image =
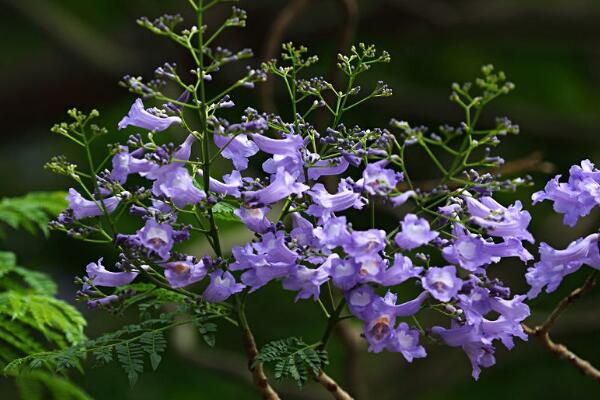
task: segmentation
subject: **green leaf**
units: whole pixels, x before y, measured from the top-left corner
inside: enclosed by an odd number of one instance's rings
[[[236,207],[228,202],[222,201],[212,207],[213,214],[215,219],[223,221],[236,222],[241,222],[240,218],[234,214]]]
[[[2,228],[2,223],[15,229],[22,228],[33,234],[41,231],[44,235],[48,235],[49,231],[47,226],[49,221],[67,207],[66,192],[33,192],[21,197],[9,198],[3,198],[0,202],[0,236],[4,236],[5,232]]]
[[[315,349],[316,345],[309,345],[303,342],[302,338],[293,337],[270,342],[261,349],[253,364],[255,366],[260,363],[274,363],[274,375],[276,379],[281,380],[287,378],[294,380],[301,387],[305,384],[308,378],[309,374],[316,375],[328,364],[327,355],[325,351]]]

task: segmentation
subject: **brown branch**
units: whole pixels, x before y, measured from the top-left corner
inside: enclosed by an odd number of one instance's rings
[[[573,364],[577,368],[585,375],[600,383],[600,371],[594,367],[591,363],[581,358],[571,351],[565,346],[563,344],[555,343],[550,337],[548,332],[541,331],[524,325],[524,328],[527,333],[538,338],[547,349],[561,359]]]
[[[318,376],[315,376],[315,380],[324,387],[325,387],[335,400],[354,400],[353,397],[341,388],[334,379],[329,376],[323,371],[321,370]]]
[[[525,157],[508,162],[500,167],[487,170],[490,172],[502,175],[512,175],[523,172],[533,172],[552,173],[556,167],[551,163],[544,160],[542,153],[538,151],[535,151]],[[441,179],[427,179],[413,182],[413,187],[426,191],[430,191],[439,186]],[[463,185],[457,182],[448,182],[448,188],[457,188]],[[402,191],[410,189],[406,183],[402,183],[397,187]]]
[[[538,338],[547,349],[561,359],[571,363],[585,375],[600,383],[600,370],[596,369],[590,362],[579,357],[564,345],[559,343],[555,343],[551,338],[549,332],[562,313],[575,301],[594,287],[598,271],[594,271],[586,280],[582,286],[572,291],[569,295],[562,299],[548,317],[543,324],[533,327],[523,324],[523,328],[527,334]]]
[[[265,400],[280,400],[280,398],[276,391],[270,386],[262,363],[254,364],[259,353],[257,347],[255,339],[251,331],[248,327],[244,316],[240,315],[240,320],[244,319],[245,320],[240,322],[243,340],[248,361],[248,368],[252,374],[253,380],[255,385],[258,389]]]
[[[172,341],[173,347],[179,356],[199,367],[222,375],[226,377],[230,380],[233,379],[243,384],[254,387],[252,376],[248,374],[246,363],[246,358],[234,352],[205,347],[198,346],[198,335],[197,330],[188,325],[181,325],[174,329],[172,335]],[[301,392],[296,386],[283,384],[277,387],[277,391],[282,395],[284,399],[299,400],[325,400],[325,396],[316,388],[305,387]]]
[[[276,18],[267,35],[267,39],[262,50],[262,57],[263,61],[268,61],[276,57],[282,43],[283,38],[289,26],[302,12],[311,0],[291,0],[280,12]],[[259,86],[259,91],[260,103],[263,111],[270,112],[275,112],[276,108],[273,97],[274,87],[273,79],[269,79]]]
[[[596,282],[597,271],[593,271],[588,277],[582,286],[572,291],[567,297],[563,298],[551,313],[546,320],[541,326],[536,327],[539,331],[543,333],[548,331],[554,324],[558,318],[572,303],[591,290],[595,286]]]

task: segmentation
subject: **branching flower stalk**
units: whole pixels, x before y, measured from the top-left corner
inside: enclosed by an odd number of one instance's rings
[[[307,48],[283,43],[281,60],[269,60],[213,95],[211,81],[226,64],[250,58],[251,50],[232,51],[217,45],[226,29],[245,26],[246,12],[233,6],[231,15],[216,29],[204,26],[205,13],[227,0],[190,0],[196,25],[179,30],[180,15],[165,15],[153,21],[141,17],[138,24],[188,50],[195,68],[184,73],[172,62],[157,68],[152,81],[126,75],[121,83],[138,97],[118,125],[118,129],[135,129],[125,144],[112,144],[104,161],[95,166],[91,144],[110,131],[92,124],[99,112],[68,111],[74,122],[58,124],[51,130],[83,148],[88,169],[84,170],[59,155],[46,165],[54,172],[73,178],[76,187],[69,190],[69,206],[50,226],[87,243],[113,244],[117,261],[107,269],[103,259],[88,264],[77,295],[91,307],[118,313],[137,307],[141,323],[62,351],[35,354],[12,361],[6,368],[10,373],[35,366],[61,370],[78,365],[88,353],[104,363],[116,357],[133,384],[144,368],[144,355],[156,369],[166,345],[161,333],[182,322],[195,326],[208,346],[215,345],[216,320],[239,329],[255,387],[266,400],[280,398],[266,374],[270,371],[276,380],[293,379],[300,387],[312,378],[335,398],[347,400],[353,397],[325,372],[328,362],[326,350],[337,322],[348,318],[359,320],[369,352],[396,351],[408,362],[427,357],[426,345],[446,345],[463,349],[477,380],[483,368],[495,365],[494,351],[498,342],[512,350],[515,338],[526,340],[528,334],[538,336],[552,352],[570,361],[596,380],[596,369],[551,340],[547,332],[560,313],[591,284],[563,301],[543,326],[529,329],[524,321],[532,314],[527,302],[544,291],[553,292],[565,277],[586,266],[600,270],[599,233],[592,233],[559,250],[545,243],[537,244],[528,229],[532,217],[519,200],[505,207],[494,198],[498,192],[512,192],[531,183],[530,177],[502,177],[499,172],[504,159],[491,153],[503,137],[520,131],[508,118],[497,118],[493,124],[480,122],[485,107],[514,88],[502,73],[487,65],[475,83],[453,84],[450,99],[464,111],[464,120],[457,126],[445,125],[433,130],[392,119],[389,128],[350,126],[346,117],[373,99],[393,95],[384,81],[363,92],[364,76],[380,64],[390,62],[389,53],[361,43],[336,58],[345,80],[341,86],[308,74],[319,57],[307,55]],[[297,292],[296,301],[313,299],[316,311],[324,315],[324,333],[306,342],[300,335],[272,341],[258,347],[244,309],[253,292],[277,280],[285,290]],[[556,177],[532,197],[534,203],[549,199],[570,227],[600,203],[600,171],[586,159],[570,169],[567,183]],[[269,75],[284,87],[291,105],[282,116],[247,108],[235,124],[224,118],[221,110],[235,108],[233,95],[266,80]],[[514,294],[493,272],[504,258],[518,258],[530,288],[528,294]],[[219,231],[232,223],[255,234],[252,240],[231,249],[223,247]],[[182,254],[179,244],[195,238],[209,242],[212,254]],[[317,129],[315,121],[316,109],[329,115],[329,127]],[[443,319],[440,325],[425,326],[420,318],[431,313]],[[214,176],[216,162],[232,166],[222,178]],[[185,140],[173,143],[177,126],[187,134]],[[422,158],[420,164],[407,165],[408,152]],[[355,218],[351,210],[364,210],[365,219]],[[156,107],[146,108],[144,100],[155,100]],[[389,216],[403,216],[391,227]],[[160,314],[166,305],[178,311]],[[255,166],[256,155],[262,155],[263,163]],[[139,227],[135,232],[127,231],[133,222]]]

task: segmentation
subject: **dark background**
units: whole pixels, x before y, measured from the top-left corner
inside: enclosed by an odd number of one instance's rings
[[[374,44],[391,52],[392,62],[376,69],[364,83],[366,88],[378,79],[387,81],[394,91],[394,97],[373,101],[353,114],[350,120],[366,127],[386,127],[390,117],[435,127],[442,123],[459,124],[462,113],[448,99],[450,83],[474,79],[483,64],[492,63],[503,70],[517,86],[516,92],[494,104],[483,117],[483,125],[504,114],[521,126],[521,136],[506,138],[502,154],[508,161],[529,157],[537,150],[547,162],[528,171],[538,180],[536,186],[517,195],[525,199],[551,177],[547,172],[566,173],[568,166],[586,157],[599,162],[600,84],[600,2],[592,0],[557,1],[521,0],[492,1],[462,0],[359,0],[356,30],[341,0],[291,1],[301,8],[281,38],[304,44],[322,60],[315,74],[328,75],[338,49],[352,32],[356,40]],[[134,98],[116,84],[125,73],[150,77],[155,67],[169,60],[186,66],[186,54],[164,39],[157,38],[135,24],[136,17],[178,12],[189,17],[187,2],[148,0],[0,0],[0,196],[13,196],[36,190],[65,189],[66,182],[42,169],[51,155],[62,154],[78,159],[74,148],[48,131],[52,124],[63,120],[67,108],[75,106],[83,110],[99,108],[102,122],[112,130],[108,143],[124,139],[127,135],[116,132],[116,122],[125,114]],[[360,339],[356,345],[356,327],[349,324],[343,332],[352,336],[336,340],[331,349],[331,373],[362,399],[531,399],[600,398],[599,388],[569,365],[546,353],[534,337],[511,352],[498,347],[496,367],[483,371],[479,382],[473,382],[467,358],[459,349],[428,347],[429,357],[409,365],[397,354],[367,354]],[[72,375],[96,399],[258,399],[247,383],[237,333],[224,326],[218,338],[219,352],[200,347],[193,352],[172,347],[158,371],[146,373],[131,390],[118,364],[87,370],[86,375]],[[48,271],[60,284],[62,298],[72,301],[75,288],[71,277],[82,272],[85,264],[110,250],[91,248],[57,234],[46,240],[15,232],[1,246],[18,253],[21,264]],[[281,290],[279,285],[272,285],[253,296],[247,308],[259,342],[297,334],[316,341],[324,326],[318,308],[311,301],[293,305],[293,294]],[[600,338],[599,289],[574,306],[555,328],[555,336],[596,365],[600,365]],[[221,42],[234,49],[251,46],[256,52],[255,65],[266,56],[271,31],[287,1],[259,0],[238,3],[249,12],[248,28],[228,32]],[[563,226],[548,204],[532,207],[528,199],[523,203],[534,215],[532,230],[537,239],[559,247],[599,226],[596,212],[572,229]],[[560,298],[583,281],[586,270],[569,277],[558,292],[533,302],[534,321],[540,321]],[[90,336],[106,331],[128,319],[85,310],[90,321],[88,331]],[[493,268],[519,291],[524,292],[523,265],[504,263]],[[237,105],[257,105],[260,91],[237,92]],[[327,398],[311,383],[306,393],[283,398]],[[10,382],[0,380],[1,399],[17,398]],[[227,5],[208,16],[209,27],[229,15]],[[417,174],[427,179],[431,166],[415,157]],[[234,80],[238,71],[231,67],[218,77],[223,82]],[[232,228],[225,239],[229,244],[244,241]],[[271,98],[280,109],[286,107],[278,92]],[[188,343],[187,331],[179,331],[178,343]]]

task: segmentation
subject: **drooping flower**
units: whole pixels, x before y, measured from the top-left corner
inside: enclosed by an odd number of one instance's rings
[[[158,116],[146,110],[142,101],[139,97],[134,103],[129,111],[128,115],[122,118],[118,125],[118,129],[123,129],[129,126],[133,126],[153,131],[162,131],[166,129],[174,123],[181,124],[181,119],[176,116]]]
[[[129,284],[138,276],[138,272],[134,271],[118,272],[112,272],[107,270],[102,264],[103,258],[100,258],[97,263],[92,262],[86,266],[87,278],[90,282],[84,284],[84,287],[89,285],[91,282],[94,286],[109,287],[117,287]]]
[[[545,243],[541,243],[539,251],[540,255],[540,260],[527,270],[526,279],[531,288],[527,295],[530,298],[535,298],[545,286],[547,294],[553,292],[562,281],[564,277],[577,271],[582,265],[586,264],[596,269],[600,269],[600,258],[598,246],[599,234],[595,233],[579,239],[569,244],[567,248],[563,250],[556,250]]]
[[[261,151],[274,155],[263,163],[263,170],[268,173],[272,174],[277,173],[281,168],[290,174],[295,177],[300,181],[304,181],[303,170],[304,163],[302,157],[301,150],[306,142],[301,135],[288,134],[282,139],[274,139],[258,134],[254,134],[251,139],[257,144]]]
[[[193,179],[186,168],[177,163],[166,165],[155,170],[151,171],[145,175],[148,179],[154,180],[152,188],[152,193],[156,196],[165,196],[170,199],[177,207],[182,208],[190,204],[195,204],[206,198],[205,192],[201,190],[194,185]]]
[[[242,133],[223,135],[219,132],[215,132],[214,137],[215,145],[220,149],[222,149],[221,154],[223,157],[232,161],[236,170],[241,171],[247,169],[248,165],[248,159],[258,152],[258,147],[254,142],[249,139],[247,135]]]
[[[209,190],[216,193],[227,195],[237,198],[239,198],[241,194],[240,192],[240,188],[242,184],[242,178],[240,172],[234,169],[231,173],[223,176],[223,182],[220,181],[214,178],[210,177],[209,182]],[[202,170],[198,170],[198,175],[203,176]]]
[[[425,275],[422,279],[422,286],[436,299],[443,302],[447,302],[454,298],[462,286],[462,281],[456,275],[456,268],[453,266],[446,266],[444,267],[432,267],[428,269]]]
[[[164,223],[160,224],[153,219],[148,219],[145,224],[144,227],[137,232],[137,236],[143,246],[157,254],[162,260],[168,260],[174,242],[173,237],[173,229],[171,225]]]
[[[269,211],[269,207],[248,207],[244,204],[234,211],[234,214],[239,217],[246,227],[252,231],[258,233],[263,233],[271,227],[272,223],[268,220],[267,215]]]
[[[568,182],[564,183],[559,182],[561,175],[555,176],[552,180],[548,181],[543,191],[535,192],[532,197],[533,204],[545,200],[549,200],[553,202],[553,209],[558,213],[564,214],[564,224],[574,226],[577,222],[578,218],[588,215],[591,209],[600,203],[600,176],[599,172],[589,160],[583,160],[580,166],[573,166],[570,171]]]
[[[411,278],[416,278],[420,276],[423,271],[423,267],[417,267],[413,266],[412,260],[408,257],[402,255],[397,252],[394,256],[394,261],[392,265],[381,273],[377,280],[382,286],[394,286],[402,283]]]
[[[312,298],[316,301],[319,297],[320,291],[320,286],[329,279],[329,272],[331,261],[336,257],[330,256],[324,263],[317,268],[309,268],[303,265],[299,265],[292,269],[290,274],[282,281],[282,285],[285,289],[290,290],[298,291],[298,293],[295,300]]]
[[[274,178],[270,184],[264,188],[256,191],[247,191],[243,193],[245,202],[249,204],[255,204],[261,206],[272,204],[293,194],[299,195],[310,188],[297,180],[295,177],[282,168],[280,168],[274,176]]]
[[[187,286],[200,281],[206,276],[207,270],[203,262],[201,260],[195,264],[190,256],[186,260],[171,262],[162,265],[165,269],[165,276],[172,288],[179,288]]]
[[[360,210],[364,205],[364,200],[360,195],[349,188],[342,186],[339,189],[338,193],[332,194],[329,193],[321,183],[316,183],[308,193],[311,197],[314,204],[310,205],[307,211],[309,215],[326,219],[330,217],[332,213],[343,211],[352,207]]]
[[[409,363],[412,362],[414,358],[423,358],[427,356],[427,354],[423,346],[419,344],[419,332],[415,329],[410,329],[407,323],[402,322],[397,326],[387,347],[390,351],[400,352]]]
[[[363,172],[362,178],[355,183],[360,186],[371,195],[386,195],[395,189],[398,183],[402,181],[403,177],[402,173],[399,173],[391,169],[384,167],[390,162],[387,160],[381,160],[374,163],[371,163],[367,165]]]
[[[440,235],[439,233],[431,230],[428,221],[422,218],[417,217],[415,214],[407,214],[401,224],[401,230],[395,237],[396,244],[401,248],[407,250],[411,250],[428,243]]]
[[[102,203],[109,214],[110,213],[114,212],[120,201],[119,197],[114,196],[102,199],[102,200],[99,199],[94,201],[85,199],[81,194],[74,189],[70,187],[68,196],[66,198],[68,202],[68,206],[73,212],[74,218],[78,220],[85,218],[103,215],[104,211],[101,205]]]
[[[120,146],[120,151],[112,158],[112,169],[111,176],[122,184],[126,182],[128,175],[136,173],[147,172],[159,166],[144,158],[138,158],[142,153],[142,149],[138,149],[131,153],[129,153],[127,146]]]
[[[470,271],[476,271],[481,267],[485,266],[491,263],[498,263],[502,258],[511,257],[519,257],[524,263],[534,258],[523,246],[521,240],[512,237],[504,240],[502,243],[495,243],[490,239],[486,240],[480,235],[469,233],[461,224],[455,223],[453,229],[453,238],[450,245],[446,247],[442,250],[442,254],[447,261],[458,265]]]
[[[320,246],[331,250],[336,247],[348,245],[351,241],[352,237],[348,229],[348,224],[345,216],[333,217],[325,221],[314,229],[313,233],[317,240]]]
[[[490,197],[485,196],[478,200],[470,196],[465,196],[465,200],[468,210],[472,217],[471,221],[483,228],[485,228],[488,234],[505,238],[515,238],[528,241],[534,243],[533,237],[527,228],[531,220],[531,216],[528,211],[523,211],[521,202],[517,201],[512,205],[507,208],[503,206]]]
[[[487,368],[493,366],[495,362],[494,354],[495,350],[490,341],[485,339],[478,324],[466,324],[461,326],[455,326],[449,329],[438,326],[432,327],[432,332],[442,337],[446,344],[453,347],[462,347],[471,362],[472,368],[472,375],[475,380],[478,380],[481,371],[481,367]]]
[[[230,272],[222,270],[217,270],[209,274],[211,280],[203,293],[203,296],[205,300],[211,303],[216,303],[224,301],[232,295],[241,292],[245,287],[245,285],[236,282],[234,277]]]
[[[349,166],[348,161],[342,157],[336,157],[338,158],[324,160],[320,160],[315,163],[313,167],[308,168],[308,179],[312,180],[316,180],[323,176],[339,175],[345,172]]]

